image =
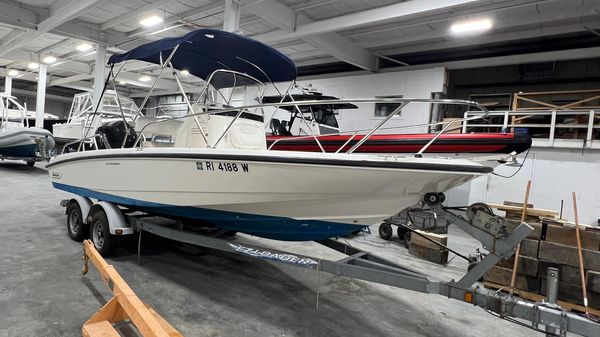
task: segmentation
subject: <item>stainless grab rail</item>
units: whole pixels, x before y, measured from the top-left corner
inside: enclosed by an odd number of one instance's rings
[[[471,118],[473,119],[485,118],[488,113],[487,109],[476,102],[465,100],[436,99],[389,98],[359,98],[355,99],[312,100],[278,103],[269,103],[219,109],[190,114],[165,120],[154,121],[147,124],[141,129],[140,134],[133,146],[143,148],[143,142],[141,142],[141,137],[146,127],[168,121],[177,120],[211,114],[216,114],[228,112],[239,112],[229,124],[225,131],[225,133],[229,130],[230,126],[236,121],[240,114],[240,111],[258,108],[291,106],[296,107],[310,105],[319,105],[349,103],[398,103],[402,104],[394,112],[374,128],[370,129],[369,133],[350,149],[346,153],[352,153],[361,145],[373,134],[377,131],[395,115],[403,108],[410,103],[426,103],[428,104],[435,103],[455,105],[463,105],[476,108],[483,112],[481,116]],[[315,139],[322,151],[325,151],[317,136],[306,136]],[[426,125],[440,125],[440,123],[430,123]],[[406,127],[415,127],[413,125]]]

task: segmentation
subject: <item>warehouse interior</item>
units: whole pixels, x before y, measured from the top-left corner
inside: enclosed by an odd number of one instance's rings
[[[600,327],[600,113],[600,0],[0,0],[0,247],[0,336],[507,336],[599,336]]]

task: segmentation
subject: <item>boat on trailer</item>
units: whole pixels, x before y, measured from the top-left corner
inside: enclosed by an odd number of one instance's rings
[[[54,187],[77,195],[152,214],[198,222],[207,226],[279,240],[306,241],[344,235],[358,231],[420,201],[426,193],[443,192],[477,177],[488,174],[493,169],[471,161],[434,158],[390,157],[368,154],[284,151],[269,151],[266,146],[262,109],[292,103],[258,104],[266,89],[265,83],[295,81],[296,67],[291,60],[276,50],[257,41],[236,34],[210,29],[200,29],[179,38],[164,39],[143,45],[123,54],[112,55],[108,63],[112,66],[128,60],[140,60],[160,65],[160,73],[167,68],[171,69],[191,113],[183,117],[173,147],[144,147],[143,128],[138,134],[127,120],[122,121],[118,132],[101,132],[80,142],[98,139],[94,144],[99,149],[64,153],[53,158],[47,166]],[[177,76],[177,70],[184,70],[206,81],[202,96],[194,103],[188,100]],[[430,103],[430,100],[398,99],[402,106],[411,103]],[[382,99],[357,99],[348,103],[377,102]],[[479,105],[466,101],[453,101],[448,104]],[[162,120],[147,124],[158,125]],[[152,94],[151,88],[144,101]],[[361,140],[353,148],[360,147]]]
[[[267,96],[262,98],[264,103],[315,101],[315,104],[308,105],[279,107],[287,112],[287,116],[276,116],[281,118],[273,118],[269,121],[270,133],[267,137],[267,145],[270,150],[319,152],[323,149],[327,152],[344,152],[348,150],[362,139],[365,135],[340,132],[336,116],[339,110],[358,109],[355,104],[332,104],[326,102],[336,100],[336,97],[310,93]],[[422,155],[433,157],[460,158],[486,162],[505,159],[509,155],[516,155],[528,150],[532,143],[531,137],[525,133],[443,133],[427,149]],[[373,135],[359,148],[354,152],[361,153],[398,154],[415,154],[435,137],[436,133],[386,133]],[[313,134],[317,136],[319,143],[315,141]]]
[[[4,95],[0,95],[0,159],[21,160],[25,161],[28,166],[33,166],[36,161],[46,160],[54,147],[54,139],[51,133],[47,130],[40,128],[28,127],[27,111],[25,107],[19,104],[13,96]]]

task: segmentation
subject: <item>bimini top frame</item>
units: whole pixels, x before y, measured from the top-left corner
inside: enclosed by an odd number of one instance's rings
[[[109,60],[109,65],[120,63],[129,60],[140,60],[159,65],[163,64],[163,57],[172,54],[173,51],[177,50],[169,60],[175,70],[186,70],[191,74],[205,80],[216,70],[223,69],[232,70],[246,74],[263,82],[282,82],[295,80],[297,73],[296,67],[292,60],[275,49],[255,40],[233,33],[211,29],[200,29],[177,38],[166,38],[140,46],[126,53],[112,55]],[[214,87],[231,87],[232,83],[225,80],[221,83],[213,82]]]

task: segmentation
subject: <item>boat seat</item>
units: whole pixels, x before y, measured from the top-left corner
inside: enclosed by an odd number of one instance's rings
[[[273,118],[270,123],[270,127],[273,135],[279,135],[280,127],[281,129],[281,124],[280,120]]]
[[[279,135],[288,136],[292,136],[291,132],[288,131],[288,122],[284,120],[283,122],[282,120],[279,129]]]

